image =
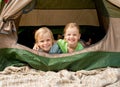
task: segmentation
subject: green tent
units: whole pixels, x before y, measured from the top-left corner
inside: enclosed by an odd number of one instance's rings
[[[111,67],[120,67],[120,45],[119,47],[120,42],[119,37],[120,37],[119,33],[120,31],[119,26],[120,28],[120,1],[118,0],[73,0],[75,1],[69,0],[46,0],[48,1],[43,0],[9,0],[9,2],[5,4],[1,11],[0,18],[0,70],[3,70],[5,67],[10,66],[22,66],[27,65],[33,68],[46,71],[50,70],[57,71],[64,69],[67,69],[72,71],[83,70],[88,70],[101,68],[110,66]],[[24,26],[51,25],[64,25],[68,22],[72,22],[70,21],[78,23],[79,25],[83,25],[102,26],[106,31],[107,32],[104,38],[97,43],[89,47],[84,49],[81,51],[75,52],[71,54],[57,54],[53,55],[34,51],[30,48],[17,43],[18,37],[18,29],[17,31],[18,26]],[[29,11],[28,7],[32,7],[31,3],[35,3],[35,1],[37,1],[37,3],[34,9],[26,14],[23,14]]]

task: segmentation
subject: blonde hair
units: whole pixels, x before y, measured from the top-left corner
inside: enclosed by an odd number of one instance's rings
[[[67,29],[70,28],[76,27],[78,30],[80,34],[80,29],[79,25],[78,25],[75,23],[69,23],[65,26],[63,34],[64,33],[65,34]]]
[[[36,44],[38,42],[38,38],[41,38],[45,33],[49,33],[52,39],[52,43],[54,43],[54,37],[52,32],[49,28],[45,27],[42,27],[38,29],[35,33],[35,38],[34,36]]]

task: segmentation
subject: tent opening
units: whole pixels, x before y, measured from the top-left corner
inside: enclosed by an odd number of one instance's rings
[[[81,32],[81,39],[82,41],[86,42],[90,41],[88,40],[91,39],[91,43],[90,45],[94,44],[100,41],[105,35],[106,34],[104,29],[99,26],[80,26]],[[34,35],[35,31],[41,27],[43,26],[21,26],[20,28],[19,26],[18,33],[18,43],[19,43],[28,47],[33,48],[35,42],[34,37]],[[46,26],[52,31],[54,35],[54,39],[57,40],[58,40],[59,37],[57,36],[61,35],[63,39],[64,35],[63,37],[63,32],[64,26]]]

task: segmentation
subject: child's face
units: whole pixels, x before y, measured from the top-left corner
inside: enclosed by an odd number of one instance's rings
[[[66,31],[64,37],[65,35],[64,39],[67,41],[68,45],[72,46],[76,46],[78,42],[78,41],[80,38],[80,34],[77,28],[75,27],[71,28],[68,28]]]
[[[38,44],[38,45],[43,51],[48,52],[52,46],[52,39],[50,35],[51,34],[46,33],[44,34],[43,35],[40,39],[39,37]]]

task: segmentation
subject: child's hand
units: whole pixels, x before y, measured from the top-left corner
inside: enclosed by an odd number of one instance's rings
[[[74,52],[74,49],[73,49],[69,47],[68,48],[68,53],[70,53]]]
[[[38,45],[39,44],[35,44],[33,48],[34,50],[38,51],[40,49]]]

